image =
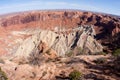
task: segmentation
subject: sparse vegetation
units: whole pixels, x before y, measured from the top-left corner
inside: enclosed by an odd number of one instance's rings
[[[47,73],[45,70],[42,74],[43,78]]]
[[[82,48],[81,47],[77,47],[78,52],[81,53],[82,52]]]
[[[28,57],[29,63],[33,65],[37,65],[40,66],[41,61],[43,61],[44,60],[39,50],[37,50],[33,51],[30,55],[30,57]]]
[[[86,47],[84,47],[81,54],[84,55],[85,54],[86,55],[90,55],[94,53],[90,53],[92,52]]]
[[[32,72],[32,76],[29,76],[34,79],[36,77],[36,73],[34,72]]]
[[[66,56],[68,57],[71,57],[73,55],[73,51],[70,50],[67,54],[66,52]]]
[[[51,49],[49,49],[45,52],[49,55],[50,55],[50,53]]]
[[[4,64],[6,62],[2,59],[0,59],[0,63]]]
[[[73,70],[69,75],[70,80],[81,80],[82,76],[82,73],[77,70]]]
[[[27,64],[28,63],[26,59],[24,57],[20,59],[18,64],[20,65],[25,64]]]
[[[42,77],[41,75],[40,80],[48,73],[45,71],[42,73]]]
[[[0,80],[8,80],[8,79],[4,71],[3,72],[0,66]]]
[[[106,62],[106,59],[101,57],[102,58],[99,58],[93,61],[94,63],[98,64],[102,64]]]
[[[76,47],[77,51],[77,55],[81,55],[83,50],[81,47]]]
[[[106,55],[108,53],[101,51],[103,52],[100,52],[101,55]]]
[[[114,49],[113,55],[116,56],[120,56],[120,48],[115,50]]]
[[[97,52],[93,54],[95,55],[105,55],[108,54],[102,51],[101,52]]]
[[[120,56],[116,56],[118,57],[113,61],[114,65],[114,69],[118,71],[120,74],[120,65],[119,67],[120,61]]]
[[[54,60],[50,58],[49,58],[45,61],[48,62],[52,62]]]

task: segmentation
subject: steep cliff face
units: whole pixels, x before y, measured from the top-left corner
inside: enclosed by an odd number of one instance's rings
[[[29,12],[26,12],[18,14],[10,15],[9,15],[5,17],[1,17],[0,19],[0,23],[1,27],[5,27],[9,29],[17,29],[21,27],[25,28],[28,27],[28,28],[31,27],[39,27],[45,29],[53,29],[57,26],[60,26],[66,28],[71,28],[75,27],[79,24],[80,25],[89,25],[91,24],[95,26],[95,28],[97,28],[96,32],[99,33],[101,29],[105,30],[114,35],[114,34],[119,32],[120,30],[119,31],[120,23],[120,19],[115,16],[105,15],[107,14],[101,14],[89,12],[72,11],[33,11]]]

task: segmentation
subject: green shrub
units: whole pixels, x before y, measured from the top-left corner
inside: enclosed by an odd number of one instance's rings
[[[101,55],[106,55],[108,53],[104,52],[101,52]]]
[[[69,75],[70,80],[80,80],[82,77],[82,73],[76,70],[73,70]]]
[[[81,47],[77,47],[79,53],[81,53],[83,49]]]
[[[117,49],[113,51],[113,55],[116,56],[120,56],[120,49]]]
[[[93,61],[93,62],[97,64],[102,64],[106,62],[106,59],[104,58],[99,58]]]
[[[106,55],[108,53],[106,53],[102,51],[100,52],[92,53],[95,55]]]
[[[67,53],[66,54],[67,57],[71,57],[73,55],[73,51],[70,51]]]
[[[8,80],[8,79],[4,71],[3,72],[0,66],[0,80]]]
[[[77,51],[77,55],[81,55],[83,53],[83,49],[80,47],[76,47]]]

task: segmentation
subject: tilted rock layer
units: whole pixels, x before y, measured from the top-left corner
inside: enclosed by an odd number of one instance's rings
[[[31,53],[32,55],[32,52],[38,49],[39,49],[42,54],[45,50],[47,53],[47,50],[51,50],[51,49],[55,51],[56,53],[56,55],[60,56],[64,56],[70,52],[70,50],[75,50],[76,47],[77,49],[78,47],[79,51],[75,53],[79,53],[81,51],[85,50],[87,48],[91,54],[94,53],[100,52],[102,51],[102,47],[94,38],[95,33],[94,29],[90,26],[80,26],[80,27],[73,29],[66,30],[62,30],[55,32],[57,31],[41,30],[34,30],[33,33],[31,31],[32,36],[23,41],[23,42],[18,49],[19,50],[17,50],[15,55],[19,57],[24,57],[22,56],[28,57]],[[41,45],[41,49],[40,47]]]

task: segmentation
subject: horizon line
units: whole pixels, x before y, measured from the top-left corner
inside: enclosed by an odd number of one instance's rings
[[[24,12],[28,13],[26,12],[37,11],[77,11],[86,12],[90,12],[99,14],[110,15],[120,17],[120,15],[108,13],[97,11],[92,10],[94,11],[90,10],[86,10],[78,9],[34,9],[32,10],[26,10],[20,11],[16,11],[5,13],[0,14],[0,16],[8,15],[17,14],[24,13]]]

